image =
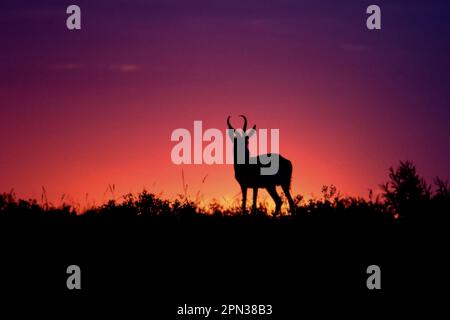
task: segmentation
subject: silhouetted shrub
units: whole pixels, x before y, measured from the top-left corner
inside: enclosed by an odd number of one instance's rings
[[[409,161],[401,162],[397,169],[389,168],[389,181],[381,186],[384,192],[383,197],[389,210],[399,215],[401,219],[412,219],[416,218],[417,214],[426,210],[429,204],[431,193],[431,187],[417,174],[416,169],[413,163]]]
[[[126,194],[121,201],[111,200],[100,206],[91,208],[80,215],[72,206],[63,204],[58,208],[41,199],[43,204],[38,204],[36,200],[27,200],[17,199],[14,192],[0,194],[0,222],[32,223],[37,221],[94,223],[178,223],[206,222],[257,223],[302,223],[339,224],[394,224],[400,221],[408,222],[420,219],[420,221],[438,221],[447,220],[450,213],[450,192],[447,181],[435,178],[435,192],[431,193],[431,187],[418,175],[412,161],[401,162],[398,168],[389,170],[389,181],[382,186],[383,193],[374,200],[370,189],[368,199],[342,196],[334,185],[322,186],[322,197],[305,200],[302,195],[294,196],[297,215],[271,216],[271,210],[263,203],[259,203],[256,215],[242,216],[239,206],[226,207],[216,200],[205,207],[200,207],[198,203],[189,200],[185,195],[171,202],[145,190],[137,195]]]

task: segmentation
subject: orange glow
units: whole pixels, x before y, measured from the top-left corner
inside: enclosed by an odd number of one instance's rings
[[[334,3],[325,12],[319,4],[290,2],[288,6],[256,1],[246,11],[236,3],[225,1],[196,8],[194,4],[166,4],[156,11],[153,5],[142,4],[123,13],[121,2],[110,1],[107,6],[92,1],[84,5],[90,15],[82,32],[68,34],[66,30],[54,27],[60,22],[59,8],[47,3],[48,20],[41,21],[42,6],[29,4],[7,21],[11,32],[6,34],[0,64],[0,110],[2,146],[0,154],[0,193],[14,189],[19,197],[40,199],[44,186],[49,200],[56,205],[67,202],[85,207],[146,189],[171,200],[184,192],[181,175],[183,169],[189,197],[207,203],[215,198],[228,204],[240,198],[240,191],[231,165],[175,165],[170,161],[171,133],[175,128],[191,128],[194,120],[202,120],[205,128],[225,130],[227,116],[247,115],[251,127],[280,129],[280,153],[293,163],[292,195],[301,194],[307,198],[320,195],[322,185],[334,184],[343,194],[367,197],[369,188],[377,191],[380,183],[386,181],[389,167],[407,159],[413,160],[424,177],[430,182],[436,175],[448,180],[449,139],[448,112],[448,39],[438,19],[431,15],[427,23],[418,23],[418,33],[431,36],[412,38],[414,31],[399,24],[388,33],[371,34],[369,39],[360,17]],[[402,10],[394,11],[391,21],[403,21]],[[22,19],[24,15],[40,19]],[[107,186],[115,184],[113,193]],[[268,194],[261,192],[260,201]]]

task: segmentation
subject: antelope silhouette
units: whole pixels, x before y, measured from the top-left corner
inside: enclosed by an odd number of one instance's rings
[[[230,116],[227,117],[228,133],[233,142],[233,147],[234,167],[235,177],[240,186],[242,193],[242,211],[244,215],[246,212],[247,188],[253,188],[253,201],[252,212],[256,214],[257,198],[258,188],[265,188],[273,199],[276,206],[274,215],[278,215],[280,212],[282,201],[276,190],[276,186],[281,186],[288,200],[291,214],[295,213],[295,205],[290,192],[292,173],[293,167],[291,161],[277,154],[268,154],[251,157],[248,147],[249,138],[256,132],[256,125],[247,131],[247,119],[244,115],[240,115],[244,121],[242,129],[242,133],[237,132],[232,126],[230,122]],[[261,175],[261,168],[271,166],[265,161],[261,161],[261,157],[271,157],[274,156],[279,156],[279,164],[278,171],[272,175]],[[244,162],[241,155],[238,162],[239,151],[238,148],[244,149]]]

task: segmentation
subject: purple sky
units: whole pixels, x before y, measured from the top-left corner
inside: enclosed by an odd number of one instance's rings
[[[85,194],[100,202],[109,183],[116,183],[119,194],[148,187],[171,196],[181,192],[180,168],[170,163],[170,132],[178,127],[192,128],[193,120],[203,120],[206,127],[224,128],[226,116],[244,113],[261,128],[279,128],[281,135],[281,153],[294,163],[294,193],[318,194],[321,185],[334,183],[345,193],[366,196],[368,188],[375,188],[387,178],[387,169],[402,160],[414,160],[420,173],[430,180],[437,175],[450,180],[450,129],[449,125],[450,77],[450,1],[375,1],[382,9],[382,31],[370,31],[365,28],[366,8],[374,1],[285,1],[205,0],[109,1],[2,1],[0,5],[0,111],[2,146],[0,157],[0,192],[15,188],[20,197],[38,196],[43,185],[56,200],[65,193],[82,202]],[[229,166],[184,167],[193,194],[199,190],[206,199],[234,196],[239,190]],[[82,9],[82,31],[68,31],[65,26],[65,8],[74,2]],[[207,173],[207,183],[201,182]]]

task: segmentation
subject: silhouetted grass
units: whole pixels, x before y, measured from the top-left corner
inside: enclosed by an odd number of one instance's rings
[[[401,162],[397,169],[390,168],[389,181],[382,185],[383,194],[374,200],[371,191],[368,199],[341,196],[334,185],[322,187],[321,198],[305,201],[301,195],[295,196],[296,214],[274,217],[266,205],[260,203],[256,214],[243,216],[237,207],[228,208],[216,201],[211,203],[206,207],[201,207],[198,202],[190,201],[187,196],[171,201],[145,191],[136,195],[130,194],[124,195],[121,201],[111,200],[102,205],[94,207],[83,212],[79,212],[72,206],[64,204],[58,207],[54,206],[47,201],[44,189],[42,204],[33,199],[29,200],[18,199],[13,192],[0,194],[0,223],[33,223],[38,222],[111,224],[122,223],[197,223],[211,222],[249,224],[258,223],[317,223],[326,225],[339,223],[360,224],[400,224],[410,221],[433,222],[447,221],[450,213],[450,193],[447,183],[436,177],[434,190],[417,174],[415,166],[410,162]]]

